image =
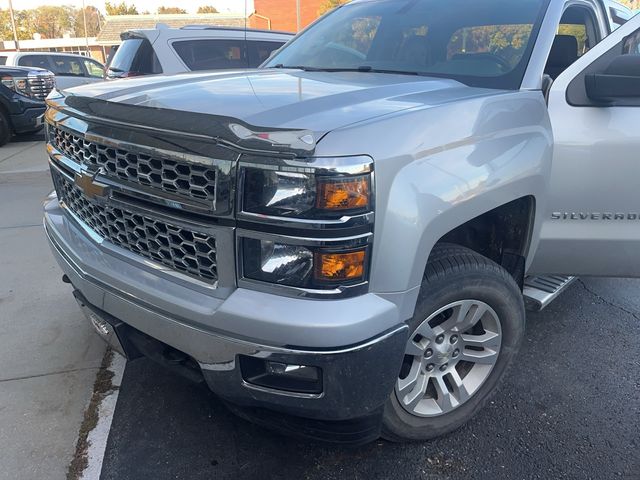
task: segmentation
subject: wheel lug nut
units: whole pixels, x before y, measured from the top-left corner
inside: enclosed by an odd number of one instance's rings
[[[431,357],[433,354],[433,350],[429,348],[425,351],[424,357],[427,358]]]
[[[453,357],[457,357],[458,356],[460,352],[459,349],[455,349],[453,353]]]
[[[458,341],[458,336],[456,335],[452,335],[450,339],[450,343],[454,344],[455,343]]]
[[[444,364],[440,366],[440,371],[444,371],[443,372],[448,368],[448,364]]]
[[[434,370],[435,367],[434,364],[428,364],[426,367],[426,371],[430,372]]]
[[[444,341],[444,335],[438,335],[436,338],[436,343],[440,344],[441,343]]]

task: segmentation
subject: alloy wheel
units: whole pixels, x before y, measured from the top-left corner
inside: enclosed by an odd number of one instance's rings
[[[402,370],[396,384],[395,392],[400,404],[408,413],[421,417],[439,416],[450,412],[465,402],[479,389],[489,376],[499,356],[502,337],[500,320],[494,310],[484,302],[476,300],[461,300],[445,306],[428,317],[416,328],[407,342]]]

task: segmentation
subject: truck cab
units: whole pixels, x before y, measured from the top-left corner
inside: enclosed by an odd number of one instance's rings
[[[615,82],[624,80],[631,71],[614,63],[633,64],[638,53],[638,35],[633,32],[612,48],[613,39],[607,37],[606,20],[612,7],[594,2],[567,3],[561,21],[560,34],[556,35],[545,71],[554,81],[547,84],[549,116],[554,136],[554,148],[546,210],[540,234],[539,244],[528,273],[564,273],[624,277],[637,275],[639,264],[630,260],[638,242],[637,196],[634,186],[624,178],[638,168],[632,150],[640,145],[640,141],[631,128],[638,114],[634,94]],[[579,20],[580,31],[588,32],[585,42],[562,35],[563,23],[566,19]],[[610,87],[611,99],[596,92],[608,80],[612,80]],[[612,79],[617,68],[622,68],[620,78]],[[602,255],[604,244],[608,254]],[[611,190],[615,184],[616,194]]]
[[[45,229],[54,254],[83,311],[102,336],[131,360],[144,355],[206,382],[236,413],[289,433],[345,443],[365,443],[381,436],[393,441],[427,440],[452,431],[467,422],[490,399],[516,355],[525,333],[525,298],[541,309],[576,275],[640,276],[640,216],[637,191],[640,105],[640,16],[613,29],[608,4],[598,0],[354,0],[327,14],[279,50],[258,69],[142,77],[77,88],[49,96],[46,118],[50,167],[56,190],[45,204]]]

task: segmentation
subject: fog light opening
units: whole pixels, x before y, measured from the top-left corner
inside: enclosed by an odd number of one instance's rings
[[[244,356],[240,356],[239,361],[243,379],[249,384],[279,390],[298,393],[311,394],[318,394],[322,393],[322,371],[319,367],[272,361],[259,358]]]

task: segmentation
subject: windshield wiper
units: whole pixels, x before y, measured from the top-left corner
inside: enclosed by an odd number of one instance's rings
[[[277,65],[267,68],[288,69],[293,69],[307,71],[327,71],[326,69],[307,66],[301,65],[292,66],[281,64],[277,64]]]
[[[286,66],[281,63],[269,68],[292,69],[314,72],[350,72],[373,73],[393,74],[410,75],[420,76],[421,75],[426,75],[419,72],[387,69],[377,69],[367,65],[361,65],[363,66],[345,68],[339,67],[313,67],[300,65],[296,66]]]
[[[423,74],[419,72],[413,71],[396,70],[390,69],[379,69],[368,66],[361,66],[356,70],[359,71],[370,72],[374,73],[393,74],[409,75],[413,75],[418,76]]]

